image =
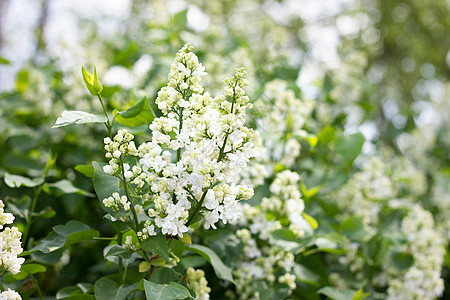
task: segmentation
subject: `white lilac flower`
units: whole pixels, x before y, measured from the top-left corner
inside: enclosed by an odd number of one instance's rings
[[[193,289],[196,295],[196,299],[202,300],[206,300],[210,299],[209,292],[210,294],[211,290],[207,285],[208,283],[206,279],[205,274],[203,270],[196,270],[191,267],[187,269],[187,274],[186,278],[189,285],[191,289]]]
[[[123,248],[130,249],[134,249],[136,248],[134,244],[133,245],[133,240],[132,236],[128,236],[130,235],[126,236],[125,241],[123,246],[125,247]]]
[[[9,213],[5,213],[4,210],[5,205],[4,205],[3,201],[0,200],[0,229],[3,229],[3,225],[10,224],[12,224],[15,218],[13,214]]]
[[[154,224],[152,224],[152,222],[148,220],[146,220],[143,228],[142,231],[138,231],[137,234],[138,238],[142,240],[146,240],[147,239],[151,236],[153,236],[157,235],[157,231],[156,233]]]
[[[20,295],[20,294],[15,291],[8,288],[6,291],[0,292],[0,300],[20,300],[22,299]]]
[[[103,203],[105,207],[110,208],[114,211],[119,211],[121,208],[125,211],[129,211],[131,207],[131,203],[125,195],[120,196],[119,194],[115,192],[110,197],[103,199]]]
[[[289,168],[293,166],[300,154],[301,148],[299,139],[309,134],[303,128],[307,119],[311,116],[315,103],[312,101],[296,98],[294,91],[287,88],[287,82],[277,79],[266,84],[264,88],[264,92],[259,101],[255,103],[256,119],[256,128],[262,138],[264,152],[255,160],[253,160],[249,167],[244,170],[240,174],[243,183],[264,184],[264,179],[271,175],[276,164],[281,164]]]
[[[23,251],[20,240],[22,236],[22,234],[17,227],[2,227],[7,224],[12,224],[14,217],[12,214],[3,212],[5,206],[2,200],[0,200],[0,229],[4,229],[0,233],[0,274],[3,274],[6,270],[14,274],[18,274],[25,259],[21,257],[18,257]],[[0,300],[2,299],[13,300],[22,299],[20,295],[16,291],[9,289],[0,293]]]
[[[445,253],[445,245],[442,236],[435,230],[435,226],[432,214],[418,205],[414,205],[408,214],[403,220],[401,226],[402,233],[406,235],[409,242],[410,253],[414,255],[414,264],[408,269],[400,274],[396,270],[388,269],[390,275],[388,281],[389,285],[387,299],[391,300],[422,299],[434,299],[442,295],[444,288],[444,280],[440,277]]]
[[[152,222],[140,230],[140,238],[145,238],[158,227],[162,234],[183,237],[191,223],[203,219],[204,228],[216,228],[215,224],[219,221],[223,223],[235,223],[241,215],[238,201],[250,199],[254,190],[249,186],[236,185],[239,173],[246,168],[250,159],[258,154],[258,136],[253,130],[245,127],[246,110],[252,107],[244,90],[248,83],[243,69],[237,69],[233,77],[225,80],[225,94],[214,98],[203,90],[200,81],[207,73],[195,54],[190,44],[186,44],[177,54],[170,71],[167,86],[161,89],[155,102],[162,112],[162,116],[155,118],[149,126],[152,139],[136,148],[131,134],[122,130],[112,139],[105,138],[106,157],[110,159],[109,165],[104,167],[105,172],[121,178],[121,172],[126,180],[141,189],[148,184],[148,193],[138,195],[149,209],[148,214]],[[121,202],[113,196],[104,199],[105,206],[115,209],[126,209],[131,199]],[[138,156],[139,160],[132,167],[125,162],[129,156]],[[151,231],[149,225],[155,226]]]
[[[236,236],[240,239],[243,245],[243,251],[236,264],[237,268],[233,273],[236,282],[237,294],[243,299],[251,299],[258,298],[258,293],[253,287],[251,283],[257,280],[263,280],[270,286],[279,283],[287,286],[290,294],[296,287],[295,277],[292,273],[295,263],[295,257],[293,253],[284,251],[277,246],[271,237],[272,232],[285,226],[300,238],[312,232],[312,228],[302,215],[305,206],[299,190],[300,175],[292,171],[286,170],[277,174],[269,188],[271,194],[263,199],[259,205],[253,206],[246,204],[242,205],[244,217],[240,221],[240,225],[244,227],[236,232]],[[280,220],[287,220],[288,224],[281,224]]]

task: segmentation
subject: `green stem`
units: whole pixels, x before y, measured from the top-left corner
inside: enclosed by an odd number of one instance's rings
[[[304,257],[320,252],[322,250],[319,248],[314,248],[307,251],[304,251],[302,254],[303,258]]]
[[[183,108],[180,108],[179,115],[179,121],[180,125],[179,130],[179,134],[181,134],[181,132],[183,124]],[[177,151],[177,162],[180,161],[181,155],[181,149],[180,147]]]
[[[222,146],[220,149],[218,160],[219,163],[223,158],[224,156],[224,152],[227,141],[229,134],[229,132],[227,132],[225,136],[225,138]],[[234,106],[236,98],[235,90],[237,83],[236,81],[235,84],[233,88],[233,97],[231,109],[230,113],[232,114],[234,110]]]
[[[106,120],[105,124],[107,128],[109,137],[112,138],[112,126],[109,119],[102,97],[100,93],[97,94],[97,95],[99,99],[103,109],[106,119],[107,117],[107,122]]]
[[[124,282],[126,277],[129,263],[129,261],[127,260],[124,268],[122,267],[123,268],[121,278],[122,276],[122,283]],[[121,274],[120,272],[119,274]]]
[[[116,240],[116,238],[112,237],[93,237],[94,240],[109,240],[113,241],[111,240]]]
[[[192,192],[187,188],[185,186],[184,190],[185,189],[196,203],[197,203],[196,199]]]
[[[226,134],[222,147],[220,149],[218,160],[218,162],[220,162],[224,156],[224,151],[227,141],[229,133],[226,133]]]
[[[121,180],[124,187],[125,194],[127,198],[131,203],[130,208],[132,212],[134,221],[134,224],[132,224],[134,228],[131,228],[135,231],[136,235],[139,230],[139,223],[136,211],[133,203],[132,198],[128,190],[128,185],[125,178],[124,173],[123,161],[124,160],[120,159],[120,163],[122,172],[121,176],[122,174]],[[145,250],[140,251],[142,252],[144,259],[148,261],[148,262],[152,262],[150,258]],[[141,241],[138,239],[139,244],[142,250],[142,248]]]
[[[30,205],[29,212],[29,216],[27,219],[26,229],[23,235],[22,240],[22,245],[25,245],[26,247],[27,240],[29,236],[29,232],[31,228],[31,225],[33,221],[33,213],[35,209],[37,202],[39,196],[42,190],[42,185],[41,185],[36,188],[34,188],[32,201]]]
[[[37,292],[38,290],[39,295],[42,300],[44,299],[42,292],[40,288],[37,280],[35,276],[34,275],[30,275],[36,287]]]
[[[123,261],[122,257],[119,257],[118,262],[118,267],[119,277],[121,277],[123,283],[124,275],[123,265]],[[123,234],[122,233],[118,228],[117,230],[117,241],[118,245],[121,245],[122,241]]]
[[[206,191],[204,191],[200,200],[197,204],[197,205],[193,213],[186,224],[187,227],[190,226],[195,219],[199,213],[201,209],[203,203],[205,199],[207,193],[207,189]]]

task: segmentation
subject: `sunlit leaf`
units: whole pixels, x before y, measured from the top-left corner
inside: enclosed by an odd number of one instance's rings
[[[126,110],[122,112],[114,111],[113,113],[115,116],[115,120],[121,124],[128,126],[138,126],[151,123],[155,117],[151,109],[146,97],[143,97],[142,99],[132,106]]]
[[[97,115],[81,111],[65,111],[67,110],[63,111],[61,115],[56,121],[52,128],[56,128],[75,124],[94,123],[103,123],[107,122],[107,118],[103,115]]]
[[[4,180],[6,184],[7,185],[12,188],[18,188],[22,186],[29,187],[35,187],[43,183],[45,179],[41,178],[30,178],[18,175],[14,175],[7,173],[5,173]]]

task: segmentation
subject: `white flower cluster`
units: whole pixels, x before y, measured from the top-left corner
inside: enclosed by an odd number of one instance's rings
[[[277,79],[266,84],[264,93],[260,101],[255,103],[256,110],[262,113],[262,117],[257,120],[257,129],[264,134],[264,144],[270,156],[271,161],[279,162],[288,167],[292,166],[295,160],[300,154],[300,145],[297,139],[305,134],[303,127],[307,118],[311,114],[314,103],[310,101],[302,100],[296,98],[293,90],[288,89],[285,81]]]
[[[144,228],[141,231],[137,232],[137,236],[142,240],[145,240],[149,238],[149,236],[153,236],[157,235],[156,231],[155,230],[155,226],[148,220],[146,220],[144,224]]]
[[[393,167],[392,177],[394,188],[396,195],[401,196],[404,194],[409,194],[414,195],[418,197],[422,195],[426,192],[427,188],[427,182],[425,174],[422,170],[420,170],[414,165],[412,161],[402,156],[395,159],[393,163],[394,169]]]
[[[0,200],[0,229],[3,229],[3,226],[6,224],[12,224],[15,218],[13,214],[4,212],[4,208],[5,206],[2,200]]]
[[[410,198],[410,195],[417,197],[421,195],[426,191],[427,185],[424,173],[417,169],[410,160],[405,157],[395,157],[387,154],[380,156],[371,156],[363,165],[361,171],[353,175],[346,185],[337,192],[337,203],[341,210],[339,218],[344,219],[350,216],[354,216],[362,218],[366,230],[371,234],[375,233],[379,220],[379,213],[384,205],[394,206],[400,200],[391,201],[395,199],[406,198]],[[385,163],[388,160],[392,163],[389,165]]]
[[[20,294],[15,291],[8,288],[6,291],[0,292],[0,300],[20,300],[22,299],[20,295]]]
[[[123,247],[126,249],[134,250],[139,249],[138,245],[137,243],[133,243],[133,239],[132,236],[126,236],[125,241],[123,244]]]
[[[280,164],[289,168],[293,167],[295,160],[299,157],[301,148],[299,139],[308,137],[308,133],[303,128],[307,119],[310,118],[315,103],[311,101],[296,98],[294,91],[287,88],[287,82],[277,79],[266,84],[264,88],[264,92],[261,97],[255,104],[255,112],[257,131],[261,134],[263,141],[262,154],[256,161],[252,161],[251,165],[241,175],[243,182],[250,182],[254,185],[260,185],[264,183],[264,179],[271,175],[276,164]]]
[[[0,274],[2,274],[6,271],[9,271],[13,274],[18,274],[25,259],[17,256],[23,252],[20,241],[22,234],[17,227],[4,227],[4,225],[13,223],[15,217],[10,213],[5,213],[4,210],[5,205],[1,199],[0,202],[0,229],[4,229],[0,233]],[[0,299],[21,299],[21,296],[13,290],[9,289],[0,293]]]
[[[133,140],[134,136],[126,130],[119,130],[116,136],[112,140],[108,137],[104,139],[106,153],[105,157],[110,159],[109,164],[103,167],[103,171],[108,174],[113,175],[121,175],[121,165],[126,157],[130,155],[134,156],[138,156],[138,152],[135,145]],[[130,166],[127,164],[123,164],[124,177],[128,179],[132,177],[134,172],[138,173],[139,169],[133,169],[133,172],[130,171]]]
[[[125,195],[121,196],[116,192],[111,195],[113,196],[103,199],[103,203],[105,207],[111,208],[114,211],[119,211],[117,210],[122,209],[125,211],[129,211],[130,209],[131,203],[130,203]]]
[[[430,212],[422,208],[414,197],[419,197],[425,193],[427,186],[425,175],[421,172],[405,157],[394,157],[386,155],[370,157],[363,166],[361,171],[355,174],[337,194],[337,203],[340,209],[337,218],[343,220],[351,216],[361,218],[365,229],[368,233],[365,238],[366,242],[375,235],[380,233],[381,222],[380,213],[386,209],[410,209],[408,215],[402,219],[401,231],[407,238],[408,242],[405,246],[414,257],[414,265],[406,271],[401,272],[388,265],[383,266],[384,271],[373,275],[371,285],[383,291],[387,289],[387,297],[392,300],[411,299],[435,299],[443,289],[443,284],[440,275],[444,252],[443,247],[443,239],[435,228],[433,218]],[[361,244],[353,242],[347,248],[347,253],[339,258],[340,265],[345,266],[356,281],[362,282],[365,277],[364,268],[365,262],[360,254]],[[387,158],[391,161],[389,165],[382,161]]]
[[[374,156],[365,162],[361,171],[353,175],[351,179],[338,192],[336,196],[336,202],[340,209],[340,213],[338,218],[343,220],[350,216],[360,217],[366,229],[370,235],[374,234],[379,221],[378,218],[380,210],[382,209],[383,203],[389,199],[393,199],[395,194],[392,180],[387,174],[387,167],[381,158]]]
[[[196,299],[202,300],[206,300],[210,299],[209,292],[210,294],[211,290],[208,286],[208,283],[206,279],[205,274],[203,270],[196,270],[191,267],[187,269],[187,281],[189,285],[194,291],[196,294]]]
[[[442,295],[444,288],[444,280],[440,278],[445,249],[443,240],[439,233],[435,230],[434,222],[432,214],[418,205],[414,205],[408,214],[403,220],[401,226],[402,233],[406,235],[409,242],[409,249],[414,258],[414,264],[401,276],[396,275],[395,277],[388,281],[389,284],[387,300],[405,300],[434,299]]]
[[[251,260],[240,261],[237,269],[233,273],[236,283],[236,289],[239,299],[260,299],[260,295],[254,288],[253,284],[257,281],[263,281],[267,282],[268,286],[273,286],[278,283],[281,284],[286,285],[290,294],[296,287],[295,276],[292,272],[295,264],[293,253],[282,250],[274,246],[267,246],[262,249],[262,254],[261,256]]]
[[[285,285],[292,291],[296,288],[295,277],[292,273],[294,265],[294,253],[285,251],[274,245],[270,237],[270,233],[285,226],[290,229],[299,238],[312,233],[312,229],[308,222],[303,218],[304,205],[299,188],[300,175],[292,171],[286,170],[277,174],[270,188],[271,195],[262,199],[261,205],[253,206],[244,203],[244,217],[241,221],[241,225],[245,227],[237,231],[236,236],[242,241],[244,248],[234,274],[236,278],[237,289],[240,299],[258,299],[258,296],[251,283],[256,280],[264,280],[271,286],[277,283]]]
[[[188,226],[204,218],[204,228],[214,227],[220,219],[223,223],[235,223],[241,214],[237,201],[250,199],[253,195],[253,189],[245,185],[236,185],[235,181],[250,159],[258,154],[257,141],[258,137],[253,130],[244,126],[247,109],[253,108],[243,89],[248,83],[243,69],[237,69],[234,76],[225,80],[225,94],[214,99],[200,86],[201,77],[205,75],[204,68],[193,52],[193,47],[187,43],[177,54],[169,75],[169,84],[159,91],[156,103],[164,115],[154,119],[150,126],[152,139],[136,148],[131,134],[122,129],[113,139],[105,138],[106,157],[111,159],[108,165],[104,167],[104,172],[119,177],[123,175],[128,182],[141,188],[148,184],[149,190],[147,195],[141,195],[150,217],[163,234],[182,237],[188,230]],[[124,162],[128,156],[140,156],[139,162],[132,168]],[[106,203],[112,205],[117,202],[107,198]],[[149,236],[143,232],[141,237]]]
[[[436,223],[439,230],[445,238],[447,242],[450,241],[450,218],[448,217],[448,213],[450,210],[450,184],[447,183],[450,181],[450,176],[444,173],[436,175],[435,184],[433,188],[432,195],[432,202],[438,209],[439,213],[435,215],[436,217]]]
[[[264,197],[260,205],[256,208],[244,203],[244,214],[243,225],[248,226],[253,234],[256,234],[261,240],[267,240],[271,232],[282,227],[280,222],[283,218],[287,218],[289,222],[288,228],[299,237],[303,237],[307,233],[312,233],[312,229],[308,222],[302,216],[305,206],[299,190],[299,184],[300,176],[295,172],[289,170],[285,170],[277,174],[274,180],[270,186],[271,197]],[[271,214],[278,217],[274,220],[267,220],[267,214]]]
[[[14,217],[12,214],[4,212],[4,204],[2,200],[0,200],[0,229],[4,229],[0,233],[0,273],[3,273],[5,271],[9,271],[13,274],[19,273],[21,266],[25,259],[17,256],[23,252],[20,241],[22,234],[17,227],[9,227],[3,228],[3,225],[10,224],[14,221]]]

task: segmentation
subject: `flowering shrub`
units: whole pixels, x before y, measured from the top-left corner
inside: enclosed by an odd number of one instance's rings
[[[0,198],[0,222],[1,260],[0,299],[264,299],[448,299],[449,277],[449,202],[448,111],[447,54],[445,31],[449,23],[437,13],[447,10],[442,1],[414,1],[396,4],[385,0],[333,2],[324,11],[310,3],[301,6],[295,1],[154,1],[130,1],[129,15],[99,20],[84,15],[79,28],[81,48],[51,41],[46,50],[43,25],[35,34],[40,37],[32,63],[18,71],[13,87],[0,93]],[[0,64],[8,69],[15,68],[17,61],[8,62],[1,39]],[[91,74],[82,66],[82,77],[78,72],[80,63],[97,66]],[[420,45],[426,45],[426,53],[419,52]],[[188,39],[199,48],[195,51]]]
[[[177,54],[169,74],[169,84],[161,89],[155,102],[162,114],[159,118],[151,116],[152,120],[150,124],[151,140],[136,146],[133,134],[122,128],[112,137],[112,129],[115,121],[127,124],[127,119],[133,120],[139,114],[152,114],[145,98],[125,112],[116,112],[111,122],[106,111],[104,117],[81,112],[65,111],[56,122],[56,127],[78,123],[104,121],[110,135],[104,141],[108,164],[93,162],[94,187],[101,202],[108,213],[107,217],[117,230],[116,242],[105,249],[105,257],[115,257],[120,281],[116,283],[104,277],[93,286],[97,297],[115,285],[121,284],[118,289],[124,287],[130,291],[142,289],[149,299],[164,292],[207,299],[209,290],[201,270],[187,269],[185,275],[171,269],[177,266],[186,271],[187,266],[183,262],[183,249],[199,254],[211,262],[218,277],[233,282],[230,269],[224,265],[214,252],[205,246],[192,244],[190,235],[199,222],[206,229],[215,229],[219,220],[224,224],[235,224],[242,214],[238,201],[250,199],[253,195],[252,187],[236,184],[240,172],[245,169],[250,159],[258,154],[258,135],[251,129],[244,126],[247,108],[253,108],[243,89],[248,83],[243,69],[237,69],[234,76],[225,80],[225,95],[212,98],[199,83],[206,74],[205,69],[196,57],[190,44],[186,44]],[[127,265],[140,257],[143,261],[139,263],[139,272],[146,276],[139,282],[125,285],[124,280],[128,274],[123,262]],[[84,80],[91,94],[97,95],[104,108],[101,94],[103,89],[96,72],[90,74],[83,69]],[[166,281],[147,281],[161,273],[170,274]],[[187,281],[178,282],[186,275]],[[42,243],[32,249],[41,249]],[[81,116],[81,120],[73,116]]]

